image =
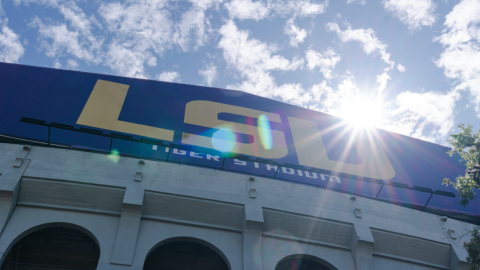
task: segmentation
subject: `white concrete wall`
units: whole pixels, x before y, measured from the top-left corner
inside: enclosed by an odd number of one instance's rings
[[[0,255],[2,259],[19,238],[35,229],[56,224],[72,224],[80,227],[94,236],[100,245],[101,253],[98,269],[142,269],[147,254],[161,242],[171,238],[187,238],[205,242],[219,251],[233,270],[248,269],[274,270],[278,262],[286,256],[301,254],[311,255],[327,262],[335,269],[468,269],[465,259],[466,252],[462,245],[469,240],[468,236],[454,239],[446,232],[451,228],[458,235],[473,228],[471,224],[449,219],[445,222],[435,215],[360,197],[353,201],[349,195],[260,177],[251,182],[246,175],[147,160],[143,166],[138,165],[138,159],[122,157],[113,158],[106,155],[70,150],[36,147],[26,151],[20,145],[0,144],[0,227],[5,228],[0,237]],[[142,182],[134,181],[135,172],[142,170]],[[16,157],[23,159],[20,167],[12,167]],[[248,191],[252,188],[257,190],[257,198],[251,198]],[[353,212],[356,207],[361,209],[362,217],[358,219]]]

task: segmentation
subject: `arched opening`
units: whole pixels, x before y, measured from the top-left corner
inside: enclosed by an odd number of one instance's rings
[[[152,250],[145,260],[144,270],[162,270],[166,269],[171,270],[228,270],[230,269],[226,260],[219,250],[205,242],[194,239],[178,239],[171,242],[171,240],[161,244]]]
[[[5,258],[2,270],[18,269],[20,267],[23,269],[49,269],[54,266],[59,270],[63,267],[83,269],[96,269],[100,255],[100,249],[95,240],[84,232],[70,227],[52,227],[35,231],[20,239],[10,250]]]
[[[337,269],[327,262],[316,257],[308,255],[293,255],[284,258],[279,262],[275,268],[275,270],[335,270]]]

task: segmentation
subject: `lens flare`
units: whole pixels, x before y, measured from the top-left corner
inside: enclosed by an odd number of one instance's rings
[[[231,129],[226,127],[222,127],[217,131],[213,134],[211,141],[212,144],[215,149],[222,152],[231,152],[235,147],[237,143],[236,135]]]
[[[263,114],[258,119],[258,130],[260,139],[262,146],[266,149],[272,149],[273,143],[272,137],[272,133],[268,117],[267,115]]]
[[[386,120],[386,103],[380,98],[356,97],[358,98],[343,101],[341,106],[339,110],[336,115],[344,119],[351,124],[357,127],[363,128],[380,127],[383,125]]]
[[[119,151],[115,149],[112,149],[111,154],[106,157],[111,161],[111,162],[116,164],[118,163],[120,158],[119,153]]]

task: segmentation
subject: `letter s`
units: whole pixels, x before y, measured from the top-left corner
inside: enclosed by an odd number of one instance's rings
[[[251,135],[254,139],[253,143],[246,143],[236,142],[237,146],[231,152],[243,154],[262,158],[275,159],[283,157],[288,154],[285,137],[283,131],[271,130],[265,130],[259,127],[221,120],[218,119],[218,113],[229,113],[258,119],[262,115],[266,115],[271,122],[281,123],[280,115],[242,107],[209,101],[198,100],[187,103],[185,111],[185,123],[213,128],[223,127],[228,125],[234,127],[240,133]],[[188,133],[182,133],[182,143],[206,148],[215,149],[211,141],[211,137],[201,136]],[[271,150],[262,146],[259,135],[266,132],[271,132],[273,142]]]

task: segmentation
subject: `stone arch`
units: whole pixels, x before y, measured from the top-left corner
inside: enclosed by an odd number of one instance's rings
[[[290,255],[283,258],[276,264],[275,270],[286,270],[284,269],[293,270],[311,269],[314,265],[316,270],[338,270],[337,268],[327,261],[315,256],[306,254],[293,254],[295,255]],[[296,265],[295,269],[291,267],[291,264]],[[290,267],[286,267],[288,264]]]
[[[223,261],[228,269],[228,270],[232,269],[229,261],[224,253],[218,248],[214,245],[204,240],[192,237],[172,237],[174,238],[169,238],[162,241],[158,243],[151,248],[147,254],[144,259],[144,264],[143,269],[145,269],[146,265],[145,265],[151,254],[157,249],[170,244],[182,242],[188,242],[198,244],[210,249],[211,250],[217,254]]]
[[[34,234],[45,230],[57,228],[61,229],[63,228],[72,230],[80,232],[84,234],[92,240],[98,249],[98,253],[97,264],[100,257],[101,251],[101,247],[99,242],[96,236],[91,232],[85,228],[79,225],[71,223],[63,222],[52,222],[50,223],[46,223],[31,227],[17,235],[10,243],[4,253],[1,259],[0,264],[3,264],[8,256],[12,250],[21,240],[26,238]]]

